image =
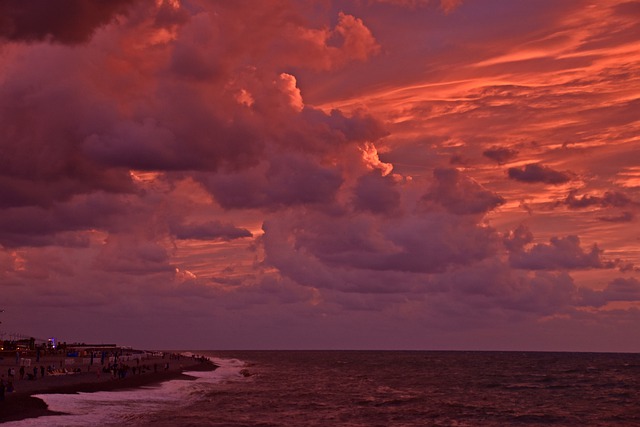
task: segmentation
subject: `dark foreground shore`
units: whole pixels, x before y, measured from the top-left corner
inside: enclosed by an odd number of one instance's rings
[[[217,369],[216,365],[208,361],[203,361],[186,357],[178,359],[148,359],[144,362],[152,365],[156,363],[162,367],[156,372],[148,372],[135,374],[129,374],[124,378],[114,378],[108,373],[86,372],[55,376],[47,376],[33,380],[14,380],[15,391],[11,393],[5,393],[5,401],[0,401],[0,423],[49,415],[59,415],[60,413],[49,410],[45,402],[32,396],[38,394],[73,394],[81,392],[114,391],[148,386],[175,379],[195,379],[183,373],[187,371],[207,371]],[[169,364],[168,369],[164,369],[165,364]],[[6,373],[3,379],[7,380]]]

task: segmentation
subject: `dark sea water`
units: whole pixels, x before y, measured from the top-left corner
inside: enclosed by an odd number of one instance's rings
[[[215,352],[199,352],[211,357],[222,367],[213,372],[198,373],[195,381],[171,381],[158,387],[129,391],[43,396],[52,409],[71,412],[76,415],[48,417],[11,424],[16,426],[41,425],[222,426],[497,426],[640,426],[640,354],[499,352],[341,351],[279,351]]]

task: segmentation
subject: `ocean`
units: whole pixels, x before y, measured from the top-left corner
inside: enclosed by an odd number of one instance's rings
[[[175,380],[137,390],[39,396],[54,410],[72,414],[11,422],[6,426],[88,426],[92,425],[145,426],[261,426],[343,426],[347,427],[398,426],[640,426],[640,354],[515,352],[377,351],[210,351],[198,353],[209,357],[221,367],[212,372],[193,372],[194,381]]]

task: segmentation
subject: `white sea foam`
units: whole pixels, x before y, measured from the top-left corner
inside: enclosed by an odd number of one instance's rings
[[[245,366],[245,362],[235,359],[223,359],[212,357],[208,359],[219,367],[216,370],[210,371],[185,371],[184,373],[190,376],[196,377],[199,381],[214,382],[221,382],[234,379],[235,378],[242,378],[241,371]]]
[[[156,386],[144,387],[132,390],[111,391],[73,394],[52,394],[34,395],[47,403],[50,410],[64,413],[70,415],[59,415],[28,419],[4,424],[9,427],[113,425],[135,424],[135,419],[141,415],[157,412],[180,405],[185,405],[199,398],[209,385],[242,378],[240,371],[245,363],[235,359],[226,359],[210,358],[211,361],[220,367],[213,371],[190,371],[184,373],[197,379],[192,381],[186,380],[174,380],[163,382]]]

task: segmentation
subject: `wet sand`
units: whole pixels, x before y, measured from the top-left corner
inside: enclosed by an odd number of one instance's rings
[[[202,362],[197,359],[183,356],[179,359],[173,359],[157,357],[143,359],[139,364],[151,366],[151,370],[146,372],[133,374],[129,372],[125,378],[113,378],[111,374],[100,372],[99,377],[97,371],[101,367],[99,363],[91,367],[91,371],[87,373],[87,367],[82,367],[83,371],[79,373],[40,377],[40,370],[37,380],[19,379],[18,371],[19,367],[10,361],[0,361],[0,370],[6,385],[8,377],[7,369],[13,366],[16,370],[16,377],[13,382],[15,391],[11,393],[5,393],[5,400],[0,402],[0,423],[48,415],[59,414],[49,410],[43,400],[31,396],[35,394],[50,394],[57,393],[72,394],[80,392],[112,391],[147,386],[174,379],[194,379],[182,373],[186,371],[197,371],[214,370],[217,366],[210,362]],[[43,360],[43,365],[47,365],[54,360]],[[157,364],[157,373],[153,369],[153,364]],[[168,370],[164,368],[166,363],[170,364]],[[136,366],[135,361],[129,366]]]

